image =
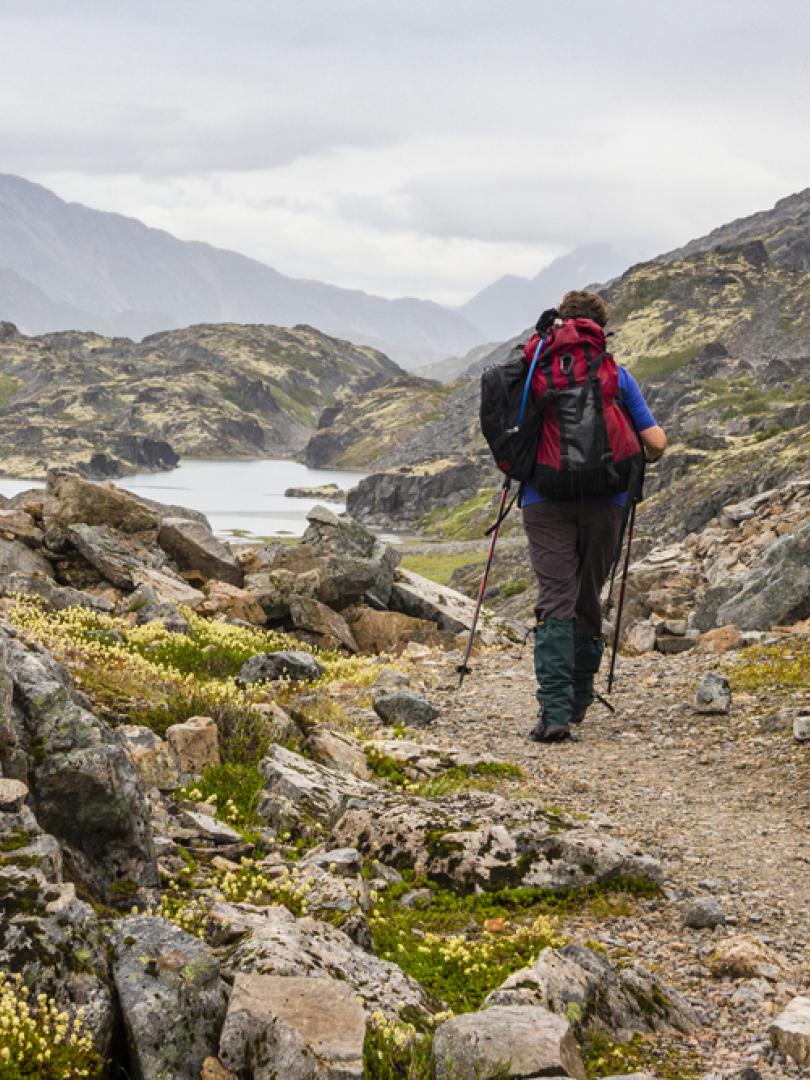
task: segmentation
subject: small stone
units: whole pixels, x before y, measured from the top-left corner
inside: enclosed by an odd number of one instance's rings
[[[801,1066],[810,1066],[810,997],[800,996],[793,999],[786,1008],[776,1019],[770,1029],[772,1039],[777,1048]]]
[[[324,667],[310,654],[303,651],[278,651],[257,654],[250,658],[242,667],[236,680],[239,685],[245,686],[264,681],[272,681],[285,677],[293,681],[314,681],[324,673]]]
[[[709,672],[703,678],[696,694],[696,704],[698,712],[704,714],[728,714],[731,706],[731,689],[729,681],[724,677],[714,672]]]
[[[299,861],[301,865],[314,865],[342,877],[355,877],[362,871],[362,856],[356,848],[338,848],[320,852],[310,852]]]
[[[656,629],[653,624],[645,621],[635,623],[630,629],[625,640],[626,647],[633,653],[641,654],[653,651],[656,644]]]
[[[242,837],[238,832],[225,823],[207,814],[183,809],[180,814],[180,821],[185,827],[193,830],[203,839],[217,844],[241,843]]]
[[[690,901],[684,910],[682,922],[685,927],[696,929],[713,929],[725,923],[725,913],[716,899],[711,896],[703,896]]]
[[[665,619],[661,625],[663,632],[667,634],[680,637],[684,637],[687,633],[688,625],[686,620],[678,619]]]
[[[384,723],[392,726],[419,727],[429,726],[439,715],[439,710],[423,697],[409,690],[388,690],[380,688],[374,693],[372,702],[374,710]]]
[[[171,790],[179,786],[180,781],[179,772],[173,756],[167,743],[150,728],[140,725],[121,725],[115,731],[122,740],[146,788],[156,787],[160,790]]]
[[[799,742],[806,742],[810,741],[810,714],[803,714],[795,717],[793,721],[793,735],[795,740]]]
[[[184,722],[170,726],[166,732],[166,739],[172,752],[176,765],[182,775],[200,776],[207,766],[218,765],[220,761],[218,741],[218,731],[216,723],[212,718],[199,716],[190,718]]]
[[[22,808],[29,794],[28,787],[21,781],[13,779],[0,779],[0,810],[5,812],[16,813]]]
[[[722,654],[741,647],[744,640],[740,631],[733,623],[709,630],[701,636],[697,648],[697,652],[712,654]]]
[[[782,965],[779,957],[774,954],[762,943],[743,936],[735,936],[721,941],[717,944],[709,960],[709,966],[712,974],[718,978],[728,977],[736,979],[765,978],[772,982],[779,978]],[[753,920],[755,916],[748,916]]]

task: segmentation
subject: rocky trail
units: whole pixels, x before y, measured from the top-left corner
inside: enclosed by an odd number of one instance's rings
[[[807,919],[810,908],[810,755],[792,736],[790,720],[766,695],[735,694],[729,715],[700,715],[695,708],[695,692],[703,674],[735,666],[733,660],[706,655],[622,657],[614,696],[615,716],[598,703],[591,707],[578,743],[550,747],[534,745],[526,736],[536,716],[530,646],[480,658],[460,691],[450,675],[433,697],[442,710],[433,731],[472,752],[488,751],[520,765],[526,775],[518,792],[565,810],[609,819],[613,832],[663,861],[666,901],[645,903],[629,915],[593,929],[593,936],[611,949],[631,955],[669,977],[700,1014],[705,1029],[694,1045],[703,1068],[718,1076],[782,1077],[807,1075],[782,1057],[775,1062],[767,1028],[777,1010],[810,981],[810,954]],[[745,979],[717,979],[711,959],[720,943],[744,936]],[[685,928],[686,912],[696,904],[717,927]]]

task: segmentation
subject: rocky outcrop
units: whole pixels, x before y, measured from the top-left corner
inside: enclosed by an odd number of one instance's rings
[[[404,466],[395,471],[375,473],[362,479],[347,495],[347,512],[359,520],[384,524],[412,524],[429,511],[439,508],[455,506],[476,493],[486,480],[486,473],[477,461],[462,458],[434,461],[417,466]]]
[[[7,629],[0,627],[0,690],[3,696],[3,725],[0,731],[0,763],[4,774],[24,781],[29,786],[38,822],[59,839],[72,873],[95,895],[109,903],[130,903],[142,890],[157,883],[149,813],[138,776],[119,738],[103,723],[78,702],[64,669],[39,647],[26,647]]]
[[[172,559],[180,571],[196,572],[205,578],[218,580],[232,586],[240,587],[243,582],[242,569],[228,546],[215,538],[210,529],[200,523],[177,518],[164,518],[160,523],[158,538],[159,545]]]
[[[202,941],[162,919],[146,916],[134,916],[117,921],[113,934],[113,974],[136,1076],[145,1080],[199,1080],[203,1061],[216,1051],[218,1035],[225,1017],[228,996],[225,985],[220,978],[219,962]]]

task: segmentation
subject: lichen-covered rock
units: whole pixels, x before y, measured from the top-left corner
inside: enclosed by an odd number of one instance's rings
[[[199,1080],[203,1061],[216,1053],[218,1037],[226,1014],[228,992],[220,977],[219,963],[213,953],[202,941],[163,919],[147,916],[133,916],[115,922],[112,933],[114,978],[137,1080]]]
[[[26,985],[52,997],[64,1007],[84,1008],[87,1031],[91,1034],[99,1052],[106,1053],[112,1034],[114,1014],[113,997],[105,950],[96,916],[91,906],[77,899],[74,885],[63,880],[61,851],[55,838],[41,830],[30,809],[23,806],[0,811],[0,971],[21,973]],[[2,784],[16,784],[20,782],[5,780]]]
[[[696,1019],[686,1001],[674,990],[665,986],[653,975],[637,965],[618,966],[597,951],[578,944],[571,944],[559,949],[545,948],[535,964],[515,972],[486,997],[486,1005],[532,1006],[539,1005],[569,1019],[578,1031],[601,1030],[620,1040],[629,1040],[634,1034],[651,1032],[670,1025],[687,1034],[697,1029]]]
[[[169,632],[187,634],[189,627],[188,621],[179,609],[176,603],[160,598],[154,585],[144,583],[140,585],[120,604],[119,611],[125,615],[134,615],[137,625],[144,625],[158,620]]]
[[[324,673],[324,668],[312,655],[306,652],[293,650],[262,653],[253,656],[243,664],[237,677],[237,681],[242,687],[264,681],[272,681],[285,677],[293,681],[314,681]]]
[[[306,741],[306,748],[314,761],[327,767],[363,779],[370,779],[372,775],[368,765],[366,754],[360,742],[348,734],[330,729],[324,726],[319,726],[309,732]]]
[[[260,816],[279,829],[295,829],[306,832],[332,825],[342,814],[350,798],[371,798],[377,790],[373,785],[355,777],[313,762],[296,753],[278,745],[273,745],[259,764],[259,769],[265,780],[265,787],[258,809]]]
[[[37,597],[42,601],[45,607],[56,610],[63,610],[75,607],[86,607],[99,612],[108,613],[113,610],[114,604],[107,598],[66,586],[59,586],[49,577],[39,574],[14,572],[0,575],[0,597]]]
[[[437,1080],[486,1080],[507,1075],[515,1080],[546,1076],[571,1077],[577,1080],[586,1080],[585,1068],[569,1024],[562,1018],[541,1007],[519,1007],[496,1006],[476,1013],[466,1013],[447,1020],[437,1028],[434,1040]]]
[[[160,546],[171,558],[181,571],[197,571],[206,578],[218,580],[240,588],[244,580],[242,569],[229,547],[215,537],[212,531],[198,521],[191,521],[181,518],[164,518],[160,524],[158,539]]]
[[[17,541],[0,538],[0,575],[4,576],[15,574],[30,576],[39,575],[46,578],[53,578],[53,570],[50,563],[40,553]]]
[[[579,822],[558,817],[531,800],[511,800],[495,795],[468,792],[438,801],[405,796],[399,793],[380,793],[372,801],[353,800],[331,830],[330,839],[334,844],[354,847],[400,870],[406,869],[463,891],[521,886],[559,890],[581,887],[622,877],[634,877],[659,882],[662,868],[656,861],[631,849],[627,844]]]
[[[358,1080],[363,1076],[363,1053],[366,1025],[365,1013],[352,990],[345,982],[326,977],[296,977],[237,973],[220,1042],[220,1059],[224,1065],[259,1080],[273,1080],[280,1076],[288,1080]]]
[[[389,1019],[408,1018],[425,1020],[431,1013],[431,1006],[422,988],[395,964],[382,960],[359,947],[342,931],[328,924],[309,917],[297,919],[284,907],[264,908],[264,923],[253,929],[249,937],[238,945],[225,964],[226,973],[255,972],[272,975],[333,978],[344,982],[360,997],[367,1016],[380,1009]]]
[[[157,878],[147,802],[137,773],[119,737],[77,701],[65,670],[40,646],[27,647],[8,630],[0,626],[0,697],[4,698],[0,731],[0,764],[5,773],[27,783],[32,793],[35,813],[40,824],[60,840],[72,873],[96,895],[110,903],[131,902],[141,887],[155,885]]]

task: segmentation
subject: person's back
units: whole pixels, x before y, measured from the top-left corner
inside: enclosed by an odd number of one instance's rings
[[[535,637],[535,665],[541,714],[530,736],[537,741],[554,742],[571,738],[571,725],[581,722],[594,696],[593,682],[603,655],[601,591],[618,551],[628,504],[637,494],[643,455],[649,461],[661,456],[667,440],[651,413],[633,376],[606,352],[604,329],[610,313],[599,295],[580,291],[566,294],[559,309],[544,313],[538,325],[538,333],[525,347],[526,360],[535,363],[531,390],[541,409],[542,426],[534,475],[523,487],[521,503],[531,559],[538,584]]]

